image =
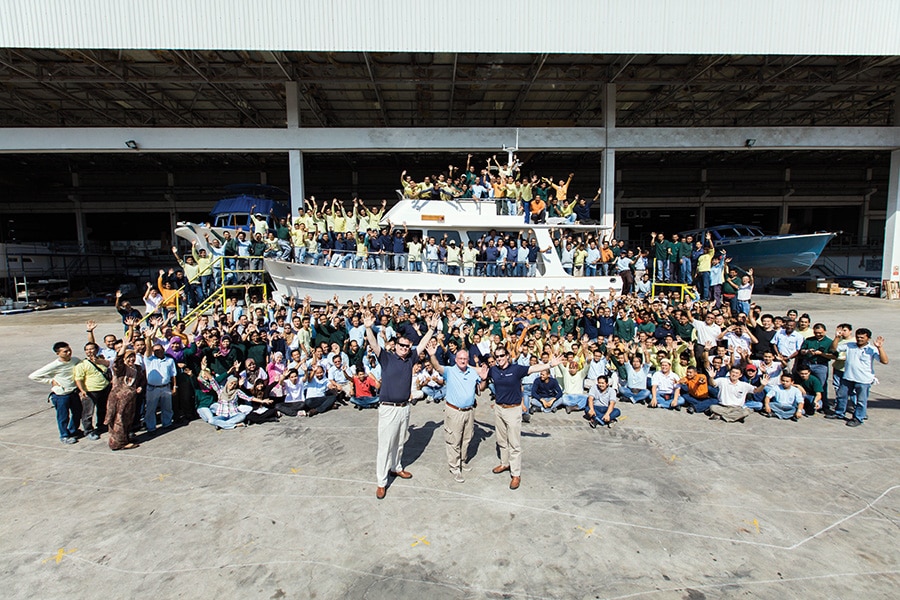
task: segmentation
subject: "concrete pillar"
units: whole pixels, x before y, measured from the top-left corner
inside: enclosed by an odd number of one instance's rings
[[[616,180],[615,157],[615,149],[607,148],[601,151],[601,183],[602,189],[600,201],[602,209],[601,214],[601,224],[605,226],[611,226],[615,218],[615,184]]]
[[[305,207],[304,198],[304,185],[303,158],[301,150],[289,150],[289,157],[290,188],[291,196],[291,213],[295,215],[298,209]],[[286,121],[288,129],[299,129],[300,123],[299,94],[299,87],[297,81],[288,81],[285,83],[286,89]]]
[[[291,197],[291,213],[295,215],[299,209],[304,207],[304,184],[303,155],[300,150],[290,150],[289,155],[290,189]]]
[[[883,262],[882,275],[882,280],[900,281],[900,150],[893,150],[891,154],[888,188]]]

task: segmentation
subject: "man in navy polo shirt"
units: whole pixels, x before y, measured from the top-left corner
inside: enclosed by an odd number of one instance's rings
[[[455,355],[455,366],[446,367],[440,364],[436,356],[437,345],[433,343],[426,346],[432,365],[446,380],[445,415],[444,426],[446,434],[446,450],[450,470],[459,484],[465,482],[461,472],[471,470],[468,464],[468,450],[474,431],[475,391],[485,389],[488,372],[488,367],[485,363],[476,369],[469,367],[469,355],[467,350],[458,350]]]
[[[501,464],[495,467],[491,472],[498,474],[509,471],[511,475],[510,489],[519,489],[521,474],[521,448],[520,444],[522,415],[522,380],[525,376],[558,366],[562,361],[561,357],[553,356],[548,363],[540,363],[528,366],[511,364],[508,351],[501,346],[494,353],[496,364],[488,371],[489,379],[494,383],[495,397],[495,424],[497,435],[497,443],[500,453]]]
[[[365,327],[366,338],[382,369],[382,384],[380,395],[378,430],[378,446],[376,462],[376,474],[378,482],[376,497],[381,500],[385,497],[387,484],[389,475],[408,479],[413,476],[402,467],[401,459],[409,422],[409,402],[412,384],[412,372],[420,353],[424,351],[436,328],[440,323],[440,314],[435,314],[426,332],[414,350],[410,339],[402,335],[395,342],[395,352],[383,351],[373,330],[375,316],[370,311],[364,315],[363,323]]]

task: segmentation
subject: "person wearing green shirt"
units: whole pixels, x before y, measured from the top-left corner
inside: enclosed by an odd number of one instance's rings
[[[680,275],[680,283],[685,284],[691,284],[693,279],[692,274],[692,253],[693,249],[691,236],[687,236],[679,242],[678,248]]]
[[[798,364],[808,366],[813,376],[821,382],[823,388],[821,400],[828,407],[828,383],[829,362],[838,356],[831,349],[833,340],[826,336],[826,326],[821,323],[816,323],[813,327],[813,336],[805,340],[801,346]]]
[[[665,238],[663,233],[651,232],[651,245],[654,251],[655,276],[655,280],[659,282],[666,282],[670,280],[670,257],[672,253],[672,248],[670,243]]]
[[[627,315],[625,309],[620,309],[614,327],[614,335],[623,341],[630,342],[634,339],[636,332],[636,325],[633,319]]]

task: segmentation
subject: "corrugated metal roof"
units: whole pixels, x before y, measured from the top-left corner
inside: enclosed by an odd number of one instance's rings
[[[5,0],[0,3],[0,46],[24,48],[223,49],[318,51],[435,52],[533,52],[574,53],[899,55],[900,37],[895,34],[900,18],[900,3],[895,0],[790,0],[647,0],[640,2],[613,0],[522,0],[506,3],[465,0],[442,2],[415,0],[190,0]]]

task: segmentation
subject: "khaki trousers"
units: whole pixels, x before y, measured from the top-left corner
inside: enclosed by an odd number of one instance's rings
[[[521,433],[522,411],[519,405],[507,408],[495,403],[494,407],[497,438],[497,445],[499,449],[501,465],[510,467],[511,476],[517,477],[521,476]]]
[[[381,403],[378,410],[378,442],[376,462],[377,487],[386,487],[390,471],[397,472],[402,471],[403,467],[401,462],[404,444],[408,436],[409,414],[409,405],[401,407],[389,404]]]
[[[445,404],[444,409],[445,418],[444,425],[446,437],[446,448],[447,458],[450,470],[455,473],[459,472],[463,464],[468,463],[468,449],[474,433],[474,410],[462,411],[450,407]]]

